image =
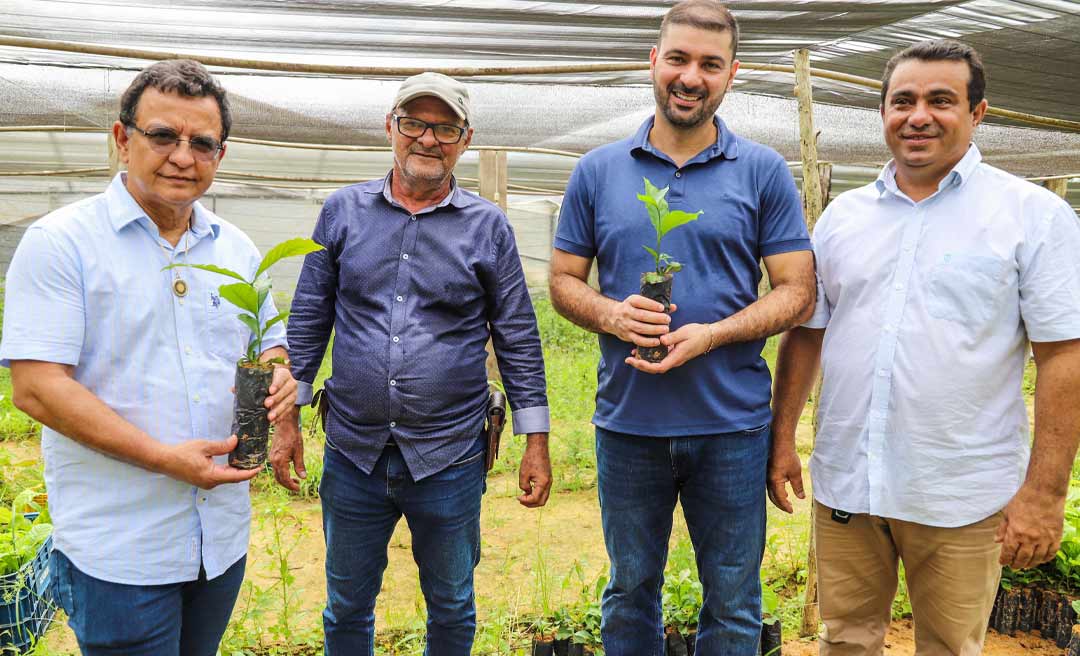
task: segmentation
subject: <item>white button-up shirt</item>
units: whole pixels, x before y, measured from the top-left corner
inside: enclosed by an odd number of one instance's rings
[[[916,204],[897,187],[891,162],[874,183],[841,195],[827,208],[812,235],[819,278],[818,303],[808,327],[825,329],[822,357],[824,380],[818,411],[819,429],[810,465],[816,499],[829,507],[943,527],[963,526],[983,519],[1004,507],[1024,480],[1029,453],[1029,424],[1021,388],[1029,341],[1049,342],[1080,338],[1080,223],[1069,205],[1050,192],[983,163],[974,144],[931,196]]]
[[[250,276],[261,260],[256,247],[242,232],[195,203],[192,228],[174,248],[159,237],[158,230],[124,187],[121,174],[114,178],[106,192],[55,211],[29,227],[14,256],[8,273],[0,359],[6,367],[10,360],[28,359],[74,365],[74,378],[125,419],[167,445],[196,438],[224,440],[230,433],[235,365],[252,335],[237,318],[238,310],[218,295],[219,284],[231,282],[224,276],[192,269],[160,270],[171,261],[216,264]],[[219,575],[246,553],[250,518],[248,483],[222,485],[207,491],[99,453],[46,427],[42,434],[46,484],[54,527],[54,543],[80,570],[96,578],[119,583],[145,585],[197,580],[201,563],[210,579]],[[279,323],[264,338],[263,349],[284,344],[284,331]],[[185,298],[172,294],[174,270],[189,284]],[[270,301],[262,307],[263,322],[277,313]]]

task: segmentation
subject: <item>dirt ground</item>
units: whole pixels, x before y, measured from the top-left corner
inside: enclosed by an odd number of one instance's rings
[[[982,656],[1006,656],[1023,654],[1029,656],[1061,656],[1063,650],[1057,647],[1052,641],[1044,640],[1036,634],[1024,633],[1017,633],[1015,637],[1009,637],[990,631],[987,636],[982,652]],[[915,654],[914,632],[911,620],[900,620],[893,623],[887,636],[884,651],[887,656],[911,656]],[[794,640],[783,643],[782,650],[783,656],[816,656],[818,652],[817,642],[813,640],[804,641]]]

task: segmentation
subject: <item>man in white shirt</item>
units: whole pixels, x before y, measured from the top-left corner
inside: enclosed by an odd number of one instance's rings
[[[841,195],[829,206],[812,235],[820,285],[812,321],[784,336],[777,366],[768,495],[779,508],[791,513],[786,483],[802,498],[801,464],[795,450],[795,429],[821,360],[824,382],[819,402],[817,440],[810,464],[814,488],[823,656],[881,653],[897,583],[897,559],[903,560],[916,626],[916,650],[919,655],[979,654],[1003,564],[1024,569],[1052,559],[1059,546],[1068,483],[1080,432],[1080,406],[1071,397],[1080,383],[1080,224],[1070,206],[1048,191],[985,164],[970,138],[986,112],[984,69],[976,51],[952,40],[918,43],[892,58],[885,69],[881,103],[885,139],[894,157],[874,183]],[[1038,368],[1033,445],[1021,388],[1029,342]]]

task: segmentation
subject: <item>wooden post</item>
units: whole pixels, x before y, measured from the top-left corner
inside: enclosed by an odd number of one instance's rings
[[[813,123],[812,96],[809,51],[801,48],[795,54],[795,74],[796,80],[795,93],[798,103],[802,167],[803,203],[808,229],[812,231],[828,199],[828,187],[822,184],[822,172],[831,184],[831,166],[820,167],[818,163],[817,138]],[[816,548],[814,534],[815,510],[811,499],[810,534],[807,559],[807,577],[800,636],[805,637],[817,635],[820,621],[817,600]],[[814,433],[816,436],[816,407],[820,386],[820,377],[812,399],[811,410],[814,414]]]
[[[107,148],[108,156],[109,175],[110,179],[116,176],[120,169],[121,165],[118,148],[115,139],[111,130],[110,130],[108,134]]]
[[[506,151],[481,150],[479,154],[479,187],[481,196],[498,204],[503,211],[507,212],[507,190],[508,182],[507,159]]]
[[[1043,186],[1060,197],[1064,199],[1067,193],[1069,180],[1068,178],[1058,178],[1043,181]]]

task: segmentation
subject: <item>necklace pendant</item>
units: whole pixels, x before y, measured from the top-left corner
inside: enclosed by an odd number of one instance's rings
[[[188,290],[188,286],[186,282],[180,278],[176,278],[173,283],[172,286],[173,293],[178,297],[182,298],[187,295]]]

